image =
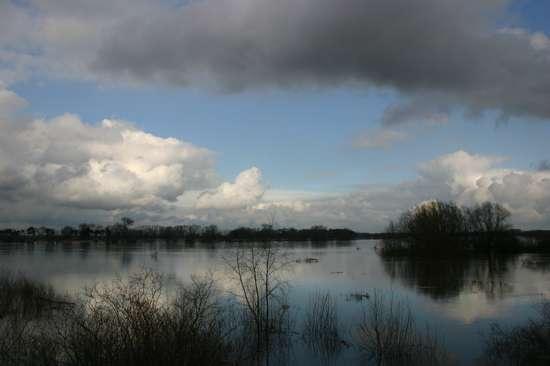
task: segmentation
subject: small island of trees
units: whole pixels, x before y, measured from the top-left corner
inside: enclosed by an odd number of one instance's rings
[[[397,221],[391,221],[386,230],[387,236],[383,239],[382,253],[387,255],[406,254],[428,254],[432,255],[471,252],[518,252],[547,250],[549,236],[547,231],[534,231],[524,232],[513,228],[509,222],[510,212],[502,206],[496,203],[487,202],[469,207],[461,207],[453,202],[432,201],[422,204],[402,214]]]

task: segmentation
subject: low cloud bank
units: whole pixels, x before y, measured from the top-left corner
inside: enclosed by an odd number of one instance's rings
[[[26,119],[15,112],[27,103],[8,89],[0,90],[4,107],[0,111],[0,226],[35,224],[61,225],[83,222],[109,223],[123,215],[133,217],[140,224],[213,223],[225,228],[274,222],[279,225],[303,227],[316,224],[370,231],[383,230],[386,224],[406,209],[426,200],[453,200],[462,206],[490,200],[504,205],[512,214],[512,221],[521,228],[548,228],[550,224],[550,172],[543,163],[534,170],[519,170],[504,168],[506,161],[504,157],[479,155],[459,151],[419,164],[417,178],[392,185],[362,188],[346,193],[322,193],[287,191],[269,189],[259,168],[252,167],[238,174],[234,181],[222,182],[216,170],[213,152],[180,139],[161,137],[143,131],[128,122],[108,119],[96,124],[88,124],[75,115],[66,114],[49,120]]]

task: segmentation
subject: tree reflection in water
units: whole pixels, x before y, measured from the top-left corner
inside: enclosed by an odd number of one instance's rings
[[[384,269],[392,279],[397,279],[405,285],[431,297],[436,300],[444,300],[459,296],[462,292],[483,292],[490,299],[499,299],[512,292],[513,288],[509,279],[512,269],[518,265],[519,256],[490,256],[482,257],[460,256],[452,258],[432,258],[410,257],[387,258],[383,261]]]

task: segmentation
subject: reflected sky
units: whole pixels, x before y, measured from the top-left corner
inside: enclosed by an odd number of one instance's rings
[[[330,292],[336,299],[344,337],[352,338],[352,328],[360,318],[367,300],[349,296],[355,293],[371,293],[376,289],[393,294],[408,301],[420,326],[427,322],[439,334],[450,351],[456,353],[462,364],[472,364],[482,348],[480,335],[495,320],[507,325],[519,324],[535,314],[535,305],[543,299],[550,299],[550,258],[526,255],[494,259],[421,260],[384,260],[375,251],[376,240],[337,243],[280,244],[293,264],[288,276],[291,287],[289,297],[293,313],[299,321],[312,293],[317,291]],[[171,279],[187,283],[192,275],[213,273],[222,289],[229,290],[231,285],[226,275],[223,258],[228,256],[234,246],[223,244],[190,244],[155,242],[119,245],[98,243],[36,244],[0,244],[0,268],[23,273],[32,278],[48,282],[61,291],[78,294],[83,287],[147,268],[160,271]],[[296,346],[291,355],[292,363],[311,365],[323,363],[341,365],[357,361],[357,355],[350,349],[344,349],[331,359],[320,360],[314,353]],[[304,258],[317,258],[317,262],[307,263]]]

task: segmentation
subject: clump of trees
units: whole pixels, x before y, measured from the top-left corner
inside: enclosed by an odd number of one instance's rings
[[[396,222],[390,222],[387,232],[395,232],[406,233],[414,235],[431,235],[442,234],[447,235],[469,233],[481,233],[500,232],[510,230],[511,226],[508,222],[511,213],[500,204],[488,202],[470,207],[459,207],[455,202],[433,201],[422,204],[402,214]]]
[[[440,252],[471,250],[520,250],[520,245],[511,226],[508,221],[510,213],[507,209],[496,203],[487,202],[470,207],[460,207],[455,202],[432,201],[420,205],[402,214],[397,221],[391,221],[385,232],[395,236],[384,240],[383,253],[387,254],[408,251],[428,251],[432,254]],[[397,234],[404,237],[399,238]]]

